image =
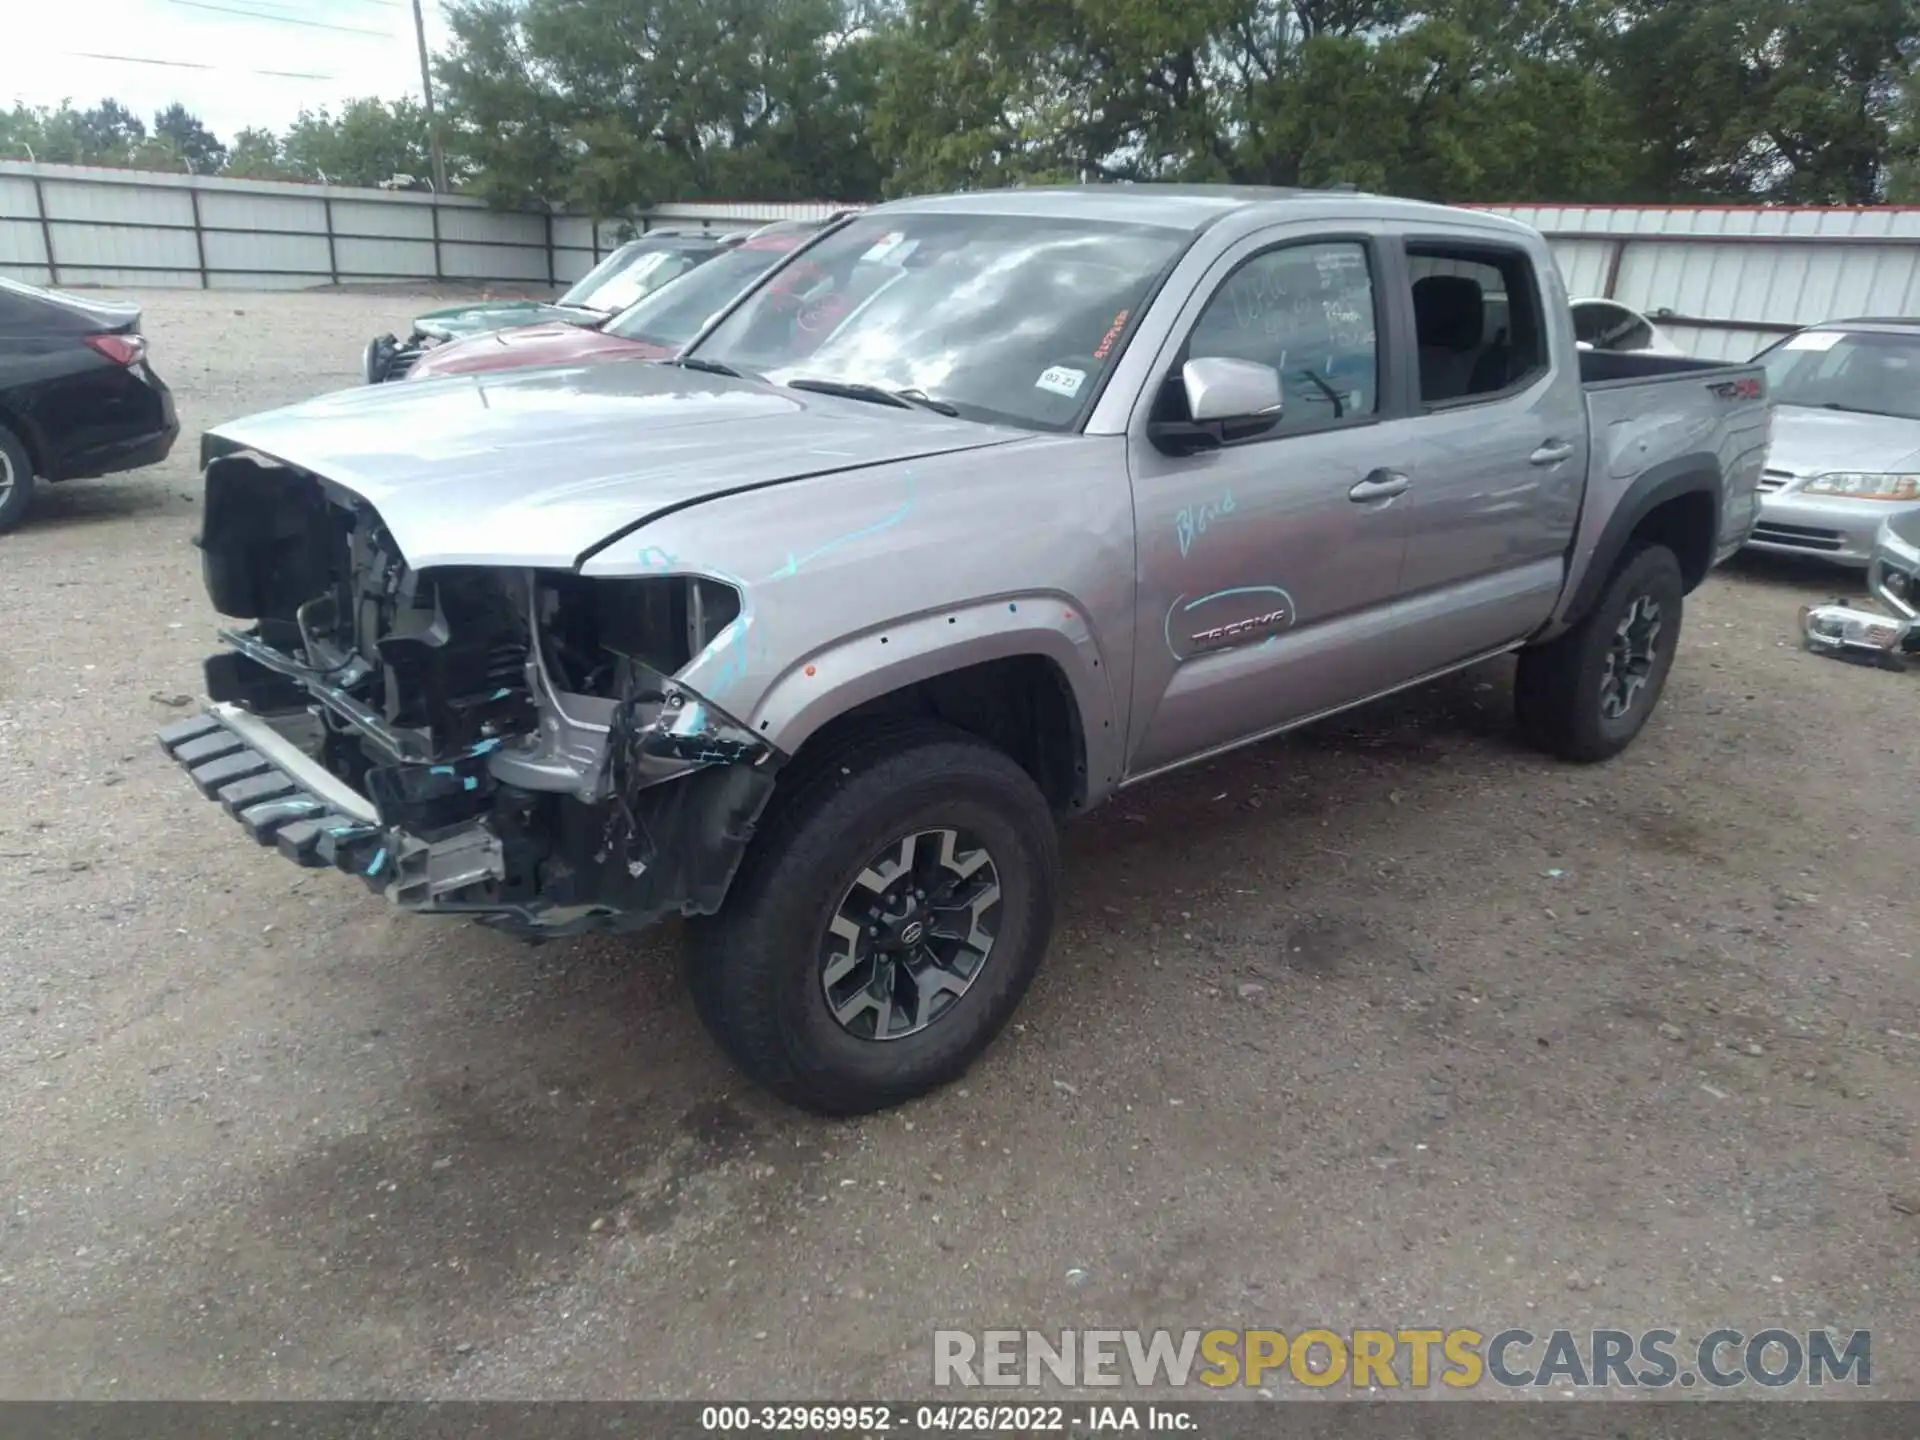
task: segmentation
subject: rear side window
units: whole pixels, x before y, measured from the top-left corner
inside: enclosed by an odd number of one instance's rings
[[[1451,246],[1423,242],[1407,246],[1417,343],[1421,399],[1426,406],[1481,402],[1500,397],[1531,383],[1547,369],[1548,353],[1540,292],[1530,259],[1521,252],[1496,246]]]

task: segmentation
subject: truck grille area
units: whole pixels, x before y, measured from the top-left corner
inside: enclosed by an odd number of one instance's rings
[[[525,597],[511,572],[476,567],[412,571],[372,507],[301,472],[234,455],[210,463],[201,547],[208,594],[221,614],[255,622],[250,630],[225,637],[240,653],[208,671],[209,693],[215,701],[239,701],[262,715],[306,709],[316,699],[373,747],[368,762],[442,759],[535,727],[538,717],[526,683],[530,641]],[[363,780],[351,746],[328,745],[329,769],[356,786]]]

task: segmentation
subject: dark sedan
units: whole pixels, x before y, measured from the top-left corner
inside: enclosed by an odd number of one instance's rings
[[[16,527],[31,510],[36,482],[93,477],[154,464],[167,457],[180,431],[172,394],[147,363],[147,341],[140,332],[141,310],[130,303],[48,290],[0,277],[0,533]]]

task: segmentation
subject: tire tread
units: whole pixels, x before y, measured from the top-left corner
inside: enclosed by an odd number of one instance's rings
[[[688,929],[687,984],[701,1021],[746,1075],[791,1103],[824,1114],[857,1114],[879,1109],[952,1080],[989,1044],[1027,986],[1039,959],[1035,955],[976,1035],[929,1074],[901,1074],[897,1083],[854,1085],[841,1076],[810,1070],[796,1053],[776,1002],[783,969],[794,962],[774,919],[805,903],[817,872],[818,840],[841,830],[848,818],[839,813],[936,774],[964,785],[973,779],[1015,798],[1023,835],[1030,825],[1045,861],[1037,878],[1043,918],[1037,947],[1043,952],[1050,922],[1058,860],[1051,814],[1036,785],[1010,757],[966,732],[934,720],[910,717],[876,722],[840,737],[818,755],[795,762],[804,768],[789,788],[778,788],[719,914],[694,921]]]

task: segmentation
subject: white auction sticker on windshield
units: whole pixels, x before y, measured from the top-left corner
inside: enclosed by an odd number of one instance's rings
[[[902,244],[905,238],[903,232],[891,232],[884,235],[860,257],[863,262],[871,263],[883,260]]]
[[[1825,351],[1833,347],[1844,335],[1843,331],[1809,331],[1796,334],[1787,340],[1783,348],[1793,350]]]
[[[1070,398],[1076,396],[1087,376],[1084,371],[1062,366],[1054,366],[1045,370],[1035,383],[1036,387]]]

